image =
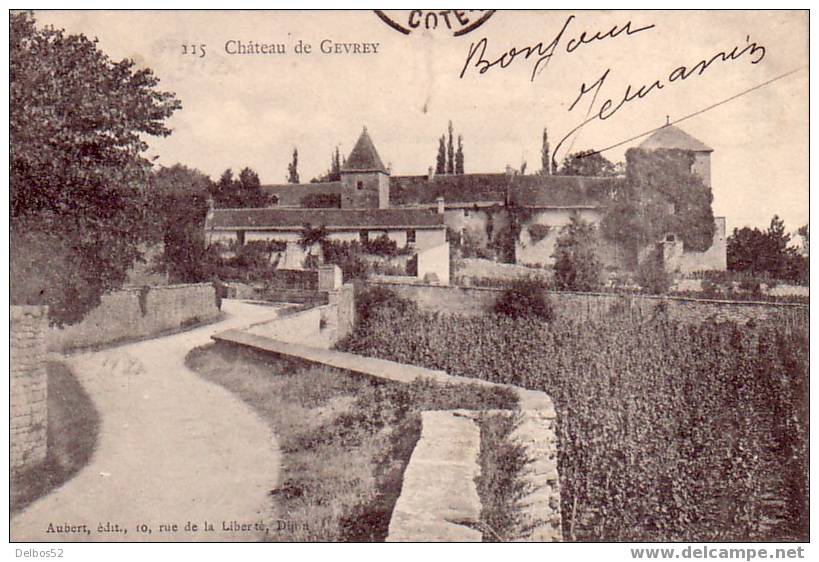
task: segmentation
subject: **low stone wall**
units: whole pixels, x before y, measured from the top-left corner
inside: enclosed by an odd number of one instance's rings
[[[326,366],[383,380],[406,383],[422,378],[445,384],[476,384],[485,386],[511,388],[516,392],[523,420],[512,436],[526,447],[531,463],[525,476],[528,482],[527,495],[523,501],[523,509],[532,526],[531,533],[525,540],[562,541],[559,480],[557,476],[556,413],[550,397],[542,392],[465,377],[450,375],[442,371],[296,343],[289,343],[250,333],[246,330],[230,330],[211,337],[220,344],[237,345],[288,358]],[[452,428],[448,418],[433,414],[424,417],[427,439],[419,441],[422,446],[417,459],[413,453],[389,528],[388,541],[480,540],[480,533],[464,525],[478,521],[480,511],[475,512],[474,502],[458,499],[463,495],[473,498],[471,490],[475,488],[472,453],[462,452],[450,441],[462,439],[472,442],[475,434],[461,424],[457,430]],[[442,467],[455,462],[462,464],[457,470],[445,471]],[[461,415],[472,416],[476,412],[456,411]],[[456,473],[460,475],[457,484],[452,481]],[[441,415],[452,415],[452,410]]]
[[[328,303],[326,292],[310,290],[274,288],[270,287],[260,291],[256,291],[256,298],[263,300],[274,302],[281,302],[303,304],[314,304],[319,305]]]
[[[352,284],[346,284],[338,289],[322,293],[329,304],[318,306],[292,313],[285,312],[278,318],[250,326],[245,330],[249,333],[285,342],[302,344],[327,349],[352,331],[354,324],[354,288]]]
[[[143,338],[196,323],[209,321],[218,317],[220,312],[216,302],[216,294],[213,284],[195,284],[125,289],[103,295],[99,306],[93,310],[78,324],[50,330],[48,336],[48,350],[61,351],[109,344],[124,340]]]
[[[467,412],[451,411],[422,411],[422,431],[404,473],[401,493],[394,508],[389,526],[387,542],[482,542],[482,533],[471,526],[480,522],[481,504],[477,491],[475,480],[480,474],[479,457],[481,438],[479,429]]]
[[[45,355],[45,337],[47,326],[47,308],[36,306],[10,306],[10,461],[12,473],[41,462],[45,459],[47,450],[47,419],[48,415],[47,398],[47,374],[44,361]]]
[[[799,304],[708,300],[666,296],[628,295],[609,293],[581,293],[544,291],[552,301],[556,316],[575,319],[593,319],[603,317],[620,310],[642,317],[648,318],[657,313],[657,307],[662,305],[671,319],[687,322],[701,322],[705,320],[724,321],[728,320],[744,323],[749,321],[762,322],[776,318],[784,319],[787,325],[808,327],[808,306]],[[485,314],[493,305],[504,289],[496,288],[460,287],[444,287],[432,285],[400,284],[390,283],[390,288],[402,297],[416,302],[422,310],[436,311],[471,316]]]

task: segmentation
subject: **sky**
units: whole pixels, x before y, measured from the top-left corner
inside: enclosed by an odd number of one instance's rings
[[[227,168],[237,171],[247,165],[258,172],[262,183],[284,183],[294,146],[298,148],[300,180],[307,181],[327,170],[335,146],[347,155],[365,125],[382,157],[395,174],[423,174],[435,163],[438,141],[452,119],[456,135],[463,135],[466,172],[498,172],[526,161],[528,171],[539,170],[542,132],[547,127],[552,148],[590,115],[595,116],[608,98],[616,108],[629,84],[633,91],[658,79],[663,85],[626,104],[605,120],[594,119],[564,143],[559,159],[569,150],[601,149],[706,108],[793,71],[797,71],[681,122],[678,126],[712,148],[714,215],[727,217],[728,229],[745,226],[766,227],[776,213],[792,232],[808,221],[808,21],[806,12],[498,11],[477,29],[456,38],[442,23],[434,30],[417,29],[406,36],[389,27],[371,11],[329,12],[38,11],[36,21],[99,39],[99,47],[115,60],[129,58],[155,72],[163,90],[175,92],[184,107],[167,122],[174,132],[167,138],[147,138],[150,154],[160,165],[186,164],[216,178]],[[485,59],[492,62],[511,49],[553,42],[572,15],[547,65],[532,79],[536,58],[517,57],[504,68],[497,64],[482,73],[471,63],[461,75],[471,49],[486,39]],[[728,62],[719,61],[683,80],[669,81],[669,74],[680,65],[690,67],[721,52],[739,52],[752,43],[762,47]],[[265,44],[284,44],[285,54],[232,55],[225,51],[228,41]],[[328,40],[335,44],[378,44],[376,53],[322,54],[319,47]],[[632,32],[578,45],[577,38],[623,28],[630,20]],[[625,149],[639,144],[640,139],[604,152],[611,161],[623,160]],[[183,53],[183,45],[206,45],[204,57]],[[313,46],[310,54],[296,54],[298,41]],[[407,11],[391,11],[395,20],[407,22]],[[594,99],[593,85],[609,70]],[[584,83],[588,91],[572,109]]]

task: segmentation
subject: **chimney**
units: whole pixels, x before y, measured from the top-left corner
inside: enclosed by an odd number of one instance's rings
[[[444,214],[445,208],[445,201],[444,197],[440,196],[436,198],[437,208],[437,213],[440,214]]]
[[[507,163],[506,168],[506,175],[508,176],[512,176],[514,172],[513,168],[509,165]]]
[[[434,178],[434,174],[435,174],[433,166],[429,166],[428,169],[428,180],[432,180]]]

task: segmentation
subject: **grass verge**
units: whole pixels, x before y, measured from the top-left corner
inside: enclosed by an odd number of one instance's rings
[[[187,366],[204,378],[225,387],[251,406],[269,425],[278,438],[282,456],[281,484],[272,493],[266,540],[326,542],[349,541],[363,542],[382,541],[386,538],[392,511],[400,493],[404,471],[420,434],[420,411],[427,409],[490,409],[515,407],[517,396],[505,389],[491,389],[478,385],[442,385],[426,379],[407,384],[383,382],[326,367],[312,366],[227,345],[210,345],[194,349],[186,359]]]
[[[514,413],[481,413],[476,420],[480,428],[481,442],[479,460],[481,471],[480,476],[476,479],[477,489],[481,502],[481,527],[484,542],[507,542],[527,537],[536,523],[524,513],[521,503],[529,491],[529,485],[524,478],[524,469],[531,461],[526,452],[525,446],[513,440],[512,433],[519,423],[519,416]]]
[[[100,420],[93,403],[66,364],[58,362],[47,362],[46,367],[47,371],[48,397],[47,458],[41,463],[11,476],[11,490],[10,509],[12,514],[19,512],[39,498],[46,495],[66,482],[88,463],[95,449]]]

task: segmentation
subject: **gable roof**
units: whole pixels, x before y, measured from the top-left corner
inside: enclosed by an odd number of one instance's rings
[[[644,141],[640,144],[638,148],[646,150],[663,149],[675,149],[699,152],[713,152],[711,148],[674,125],[666,125],[653,133]]]
[[[365,126],[356,144],[348,157],[342,167],[342,172],[367,172],[378,171],[384,173],[388,173],[367,131]]]
[[[284,184],[262,185],[261,190],[267,195],[275,195],[278,199],[278,206],[300,206],[303,198],[308,195],[313,194],[342,194],[342,186],[341,182],[321,182],[319,183],[297,184]]]
[[[296,209],[248,208],[246,209],[215,209],[206,219],[205,230],[300,230],[306,223],[316,227],[323,226],[331,230],[351,230],[389,228],[444,228],[444,216],[433,211],[422,209]]]

